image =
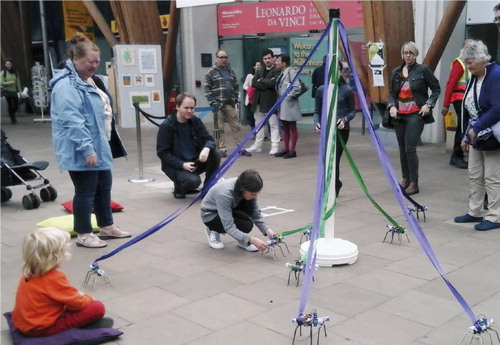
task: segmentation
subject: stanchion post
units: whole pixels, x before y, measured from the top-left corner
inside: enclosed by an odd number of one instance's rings
[[[154,180],[153,178],[145,178],[143,175],[143,167],[142,144],[141,127],[140,120],[140,112],[137,104],[133,104],[137,106],[135,107],[136,127],[137,147],[138,153],[138,160],[139,178],[135,179],[129,179],[128,181],[132,183],[143,183],[155,181]]]
[[[220,132],[218,120],[218,114],[219,110],[217,105],[213,111],[214,127],[213,133],[214,135],[214,139],[217,145],[217,148],[221,148],[219,146]]]

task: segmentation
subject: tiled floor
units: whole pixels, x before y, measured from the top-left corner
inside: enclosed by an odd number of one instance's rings
[[[97,280],[93,290],[82,285],[90,262],[123,244],[126,240],[111,240],[107,248],[93,250],[72,246],[73,258],[62,268],[74,284],[104,302],[108,313],[125,334],[114,343],[123,345],[162,344],[180,345],[253,344],[292,344],[294,326],[289,319],[297,315],[301,288],[287,282],[289,271],[284,264],[299,258],[299,233],[285,238],[292,254],[274,260],[271,254],[249,253],[237,248],[235,240],[223,235],[225,249],[217,252],[208,246],[199,215],[199,204],[195,204],[167,226],[135,245],[100,263],[112,281],[113,287]],[[377,345],[456,345],[472,323],[425,255],[410,231],[410,243],[403,237],[402,245],[382,243],[388,222],[371,204],[358,185],[344,159],[341,166],[343,186],[335,215],[335,236],[356,243],[360,256],[354,265],[318,269],[306,309],[332,318],[327,324],[327,338],[321,333],[320,344]],[[414,199],[429,208],[426,222],[420,223],[449,279],[476,313],[496,319],[500,318],[500,231],[475,232],[471,224],[461,225],[453,223],[452,218],[467,211],[468,183],[467,172],[448,165],[450,152],[445,152],[445,144],[427,144],[418,148],[420,160],[420,192]],[[29,160],[48,160],[51,166],[43,173],[51,180],[59,195],[55,202],[43,203],[37,210],[23,210],[21,200],[26,191],[20,186],[13,187],[13,198],[1,206],[1,311],[11,311],[21,268],[21,246],[23,238],[41,220],[66,214],[60,203],[72,199],[72,185],[66,172],[59,172],[53,158],[49,123],[34,123],[31,115],[20,115],[18,125],[11,126],[4,114],[2,124],[11,144]],[[305,226],[312,221],[316,177],[318,136],[312,131],[311,118],[306,118],[301,125],[297,159],[285,160],[268,156],[267,150],[238,160],[225,176],[232,178],[248,167],[259,171],[264,179],[264,189],[258,199],[262,208],[273,207],[292,211],[273,215],[269,208],[267,220],[275,231],[281,232]],[[135,129],[120,130],[130,154],[128,160],[118,159],[114,170],[113,200],[125,206],[123,212],[115,213],[115,223],[136,235],[157,224],[192,198],[183,201],[172,198],[172,184],[162,173],[155,153],[156,127],[142,130],[144,176],[156,179],[148,183],[130,183],[127,179],[139,177]],[[372,196],[393,218],[405,225],[404,218],[392,194],[368,135],[361,135],[359,115],[353,127],[348,145]],[[380,130],[397,172],[400,168],[392,132]],[[1,320],[1,344],[11,344],[5,320]],[[296,344],[309,344],[308,329],[304,329]],[[233,144],[229,133],[228,142]]]

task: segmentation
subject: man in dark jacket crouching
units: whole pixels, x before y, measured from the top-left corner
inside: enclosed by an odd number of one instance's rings
[[[181,93],[176,99],[176,112],[167,117],[165,121],[160,125],[157,138],[157,154],[161,161],[162,170],[174,183],[174,197],[178,199],[184,199],[187,193],[197,189],[201,183],[200,173],[206,172],[205,181],[205,185],[219,166],[221,158],[220,153],[216,148],[216,144],[213,138],[208,132],[204,124],[198,117],[194,116],[194,112],[196,104],[196,99],[193,95],[186,93]]]

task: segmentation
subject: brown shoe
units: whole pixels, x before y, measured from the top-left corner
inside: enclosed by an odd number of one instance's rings
[[[411,182],[407,179],[403,178],[400,182],[400,187],[401,185],[402,189],[407,189],[409,187],[410,183]]]
[[[418,184],[417,182],[411,182],[407,188],[405,189],[405,193],[408,195],[413,195],[419,193],[419,189]]]

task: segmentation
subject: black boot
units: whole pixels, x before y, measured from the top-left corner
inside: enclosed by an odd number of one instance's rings
[[[452,155],[450,159],[450,163],[449,164],[461,169],[467,169],[468,167],[468,163],[461,157],[454,155]]]

